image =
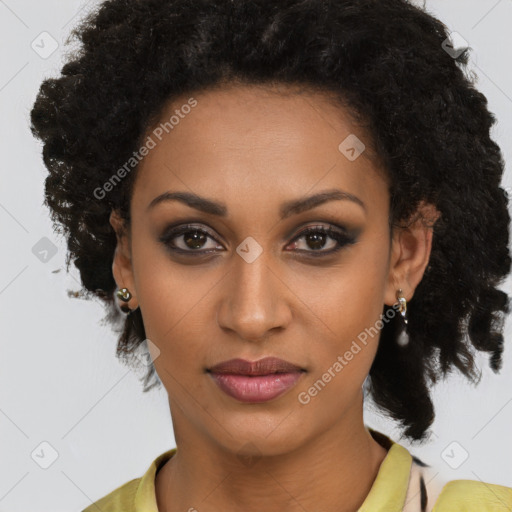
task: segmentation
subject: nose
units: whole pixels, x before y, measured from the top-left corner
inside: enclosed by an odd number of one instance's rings
[[[249,263],[237,254],[224,282],[221,299],[217,313],[217,323],[222,329],[235,332],[242,340],[257,341],[267,337],[272,333],[286,328],[290,323],[292,316],[292,310],[290,304],[293,294],[288,287],[284,276],[280,274],[275,265],[271,265],[264,251],[256,260]]]

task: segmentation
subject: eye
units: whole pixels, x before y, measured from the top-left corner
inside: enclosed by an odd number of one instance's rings
[[[305,243],[303,245],[306,249],[299,249],[299,252],[305,252],[314,257],[331,254],[338,251],[346,245],[355,243],[355,237],[341,230],[334,229],[330,226],[323,226],[322,225],[309,227],[302,232],[293,240],[293,248],[296,248],[300,245],[297,241],[304,239]],[[327,239],[331,239],[330,248],[326,250],[320,250],[325,247]],[[308,248],[312,248],[314,250],[308,250]]]
[[[181,253],[194,253],[199,255],[203,255],[207,252],[214,252],[219,246],[210,247],[210,250],[196,250],[199,249],[203,249],[204,245],[208,238],[215,240],[215,239],[207,230],[188,224],[187,225],[183,225],[171,230],[161,237],[160,239],[170,250]],[[178,239],[178,243],[174,242]],[[221,245],[219,249],[223,249]]]

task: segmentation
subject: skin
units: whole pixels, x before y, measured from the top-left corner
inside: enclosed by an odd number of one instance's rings
[[[410,301],[429,261],[433,230],[419,221],[388,234],[389,197],[386,176],[363,154],[351,162],[337,147],[352,132],[364,142],[366,135],[351,123],[345,112],[321,93],[297,92],[284,86],[276,88],[237,85],[193,95],[198,103],[140,163],[130,207],[132,224],[126,232],[115,210],[110,220],[119,238],[112,267],[117,285],[131,290],[130,309],[140,306],[148,339],[161,351],[153,362],[168,395],[178,453],[158,471],[155,483],[159,512],[178,512],[194,507],[201,511],[355,511],[365,501],[387,451],[373,439],[363,422],[363,386],[378,348],[378,334],[369,340],[345,367],[307,404],[299,403],[298,394],[309,389],[350,347],[359,334],[380,320],[384,305],[395,305],[398,287]],[[278,356],[307,370],[295,387],[276,399],[258,404],[241,402],[222,393],[205,369],[235,356],[253,361],[266,356]],[[180,234],[173,241],[186,251],[218,249],[214,254],[200,257],[174,255],[159,238],[172,223],[184,224],[190,222],[215,236],[187,244]],[[363,201],[365,208],[349,200],[333,200],[280,221],[280,204],[328,189],[345,190]],[[304,227],[338,225],[358,233],[356,241],[334,254],[315,258],[307,254],[338,246],[330,236],[322,243],[311,237],[296,238]],[[148,211],[147,207],[155,197],[167,191],[190,192],[226,204],[226,218],[204,213],[177,201],[162,202]],[[235,250],[250,235],[264,250],[259,257],[249,264]],[[166,120],[190,98],[185,96],[165,106],[161,119]],[[433,220],[438,214],[431,204],[420,204],[421,214]],[[254,455],[253,464],[242,463],[239,453]]]

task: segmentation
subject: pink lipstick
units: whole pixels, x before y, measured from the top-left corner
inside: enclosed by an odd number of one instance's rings
[[[268,357],[252,362],[241,359],[232,359],[215,365],[207,370],[220,389],[230,396],[240,401],[257,403],[271,400],[283,394],[295,385],[305,371],[301,368],[284,360],[272,357]]]

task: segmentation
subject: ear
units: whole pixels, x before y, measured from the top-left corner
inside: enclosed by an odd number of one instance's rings
[[[432,204],[421,201],[415,213],[406,227],[396,227],[393,233],[388,280],[385,292],[385,304],[391,306],[397,303],[396,293],[398,289],[402,289],[402,294],[408,301],[412,298],[416,288],[422,279],[430,258],[433,234],[433,226],[441,214]]]
[[[129,234],[124,221],[116,210],[112,210],[109,221],[116,233],[117,240],[117,244],[113,259],[112,272],[118,288],[122,288],[126,287],[130,292],[133,297],[127,302],[122,304],[127,306],[132,310],[138,307],[132,263]]]

